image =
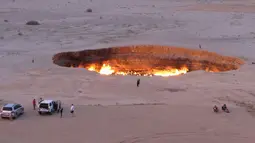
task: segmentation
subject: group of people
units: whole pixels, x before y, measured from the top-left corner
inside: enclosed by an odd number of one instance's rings
[[[75,109],[73,104],[71,104],[70,111],[70,112],[72,115],[73,117],[74,115],[74,109]],[[36,99],[34,98],[32,102],[33,106],[33,109],[36,110]],[[60,116],[62,119],[63,113],[63,107],[62,107],[57,111],[60,112]],[[38,106],[43,100],[41,97],[38,102]]]
[[[222,111],[227,112],[225,113],[229,113],[229,111],[225,103],[222,107]],[[219,112],[219,110],[217,106],[216,105],[213,107],[213,111],[217,113]]]

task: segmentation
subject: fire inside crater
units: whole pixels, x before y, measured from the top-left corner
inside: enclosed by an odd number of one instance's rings
[[[70,67],[75,68],[84,68],[90,71],[94,71],[106,75],[129,75],[152,76],[174,76],[184,74],[188,72],[199,70],[204,70],[208,72],[221,72],[238,69],[245,62],[238,58],[226,56],[219,55],[219,54],[202,50],[198,50],[183,48],[167,46],[149,45],[136,45],[134,46],[113,47],[107,48],[90,50],[86,50],[73,52],[64,52],[55,54],[52,59],[54,63],[60,66]]]

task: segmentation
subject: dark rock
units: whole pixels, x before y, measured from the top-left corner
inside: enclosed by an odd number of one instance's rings
[[[21,36],[24,34],[20,32],[19,31],[18,35]]]
[[[252,64],[255,64],[255,62],[252,62]]]
[[[4,20],[4,22],[10,22],[8,20]]]
[[[87,12],[92,12],[92,9],[90,8],[85,11]]]
[[[5,37],[1,36],[0,39],[3,40],[4,38]]]
[[[31,20],[33,21],[29,21],[25,24],[28,25],[39,25],[41,24],[37,21],[35,21]]]

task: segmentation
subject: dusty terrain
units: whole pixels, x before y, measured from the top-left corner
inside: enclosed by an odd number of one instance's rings
[[[250,0],[202,0],[198,1],[192,0],[128,0],[86,0],[15,0],[1,0],[0,11],[0,104],[7,102],[17,102],[23,104],[26,109],[25,115],[14,121],[0,120],[0,143],[35,143],[56,142],[66,143],[75,142],[104,143],[153,143],[157,142],[161,143],[178,142],[200,143],[204,142],[211,143],[241,143],[254,143],[255,119],[255,88],[255,65],[250,63],[255,60],[254,56],[255,50],[255,31],[254,27],[255,19],[254,1]],[[112,46],[134,45],[135,44],[151,44],[177,46],[198,49],[201,43],[202,49],[229,56],[235,56],[243,59],[247,62],[239,70],[220,73],[210,73],[202,71],[192,72],[185,75],[167,78],[159,77],[141,77],[141,85],[138,89],[135,84],[137,77],[130,76],[102,76],[84,69],[75,69],[58,66],[52,63],[52,56],[59,52],[101,48]],[[60,119],[58,115],[40,117],[31,107],[32,99],[40,97],[51,99],[61,99],[64,104],[64,118]],[[221,105],[226,102],[232,113],[228,114],[221,113],[215,115],[212,111],[212,105]],[[73,103],[76,107],[76,116],[72,118],[69,114],[69,106]],[[41,25],[33,26],[24,25],[28,20],[38,20]],[[89,8],[93,9],[91,13],[85,11]]]

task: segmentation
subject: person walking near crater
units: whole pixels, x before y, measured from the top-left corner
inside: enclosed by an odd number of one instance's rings
[[[140,79],[138,79],[137,82],[137,87],[139,87],[140,83]]]

